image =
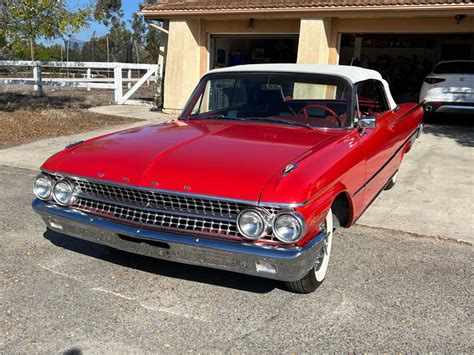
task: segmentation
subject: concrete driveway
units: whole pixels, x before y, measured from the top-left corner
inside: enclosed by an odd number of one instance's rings
[[[383,192],[358,222],[363,225],[403,231],[419,234],[461,240],[474,244],[474,125],[468,125],[450,126],[443,122],[438,124],[429,124],[425,126],[424,133],[416,143],[411,151],[406,155],[399,174],[397,184],[392,190]]]

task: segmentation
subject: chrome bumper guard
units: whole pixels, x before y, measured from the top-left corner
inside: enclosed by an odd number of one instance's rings
[[[176,234],[124,225],[75,210],[61,207],[47,203],[36,198],[32,204],[33,209],[41,216],[48,228],[56,232],[133,253],[187,264],[203,266],[283,281],[295,281],[303,277],[314,265],[323,246],[324,234],[320,233],[302,248],[298,247],[283,248],[265,245],[256,245],[251,243],[219,240],[198,236]]]

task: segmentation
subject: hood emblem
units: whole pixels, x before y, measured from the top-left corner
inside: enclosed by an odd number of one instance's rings
[[[285,176],[292,172],[293,170],[297,168],[297,164],[288,164],[285,168],[282,175]]]
[[[183,189],[188,191],[192,189],[191,188],[189,185],[186,185],[182,188],[185,188]]]
[[[129,182],[129,178],[128,177],[124,177],[121,179],[125,182]]]
[[[150,185],[154,186],[158,186],[159,184],[159,183],[154,181],[150,183],[152,184]]]
[[[98,173],[98,177],[102,178],[103,176],[104,178],[104,173],[100,172]]]

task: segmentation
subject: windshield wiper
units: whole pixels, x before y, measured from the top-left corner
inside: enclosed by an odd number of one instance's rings
[[[302,122],[289,120],[282,119],[278,117],[273,116],[269,116],[267,117],[253,117],[245,118],[245,120],[258,120],[283,123],[290,125],[302,127],[312,130],[316,129],[310,125],[310,124]]]
[[[195,120],[202,119],[204,120],[209,119],[209,120],[216,119],[232,120],[243,121],[257,120],[275,122],[282,123],[295,126],[303,127],[312,130],[316,129],[310,125],[311,124],[295,121],[282,119],[278,117],[273,116],[263,117],[231,117],[223,115],[217,115],[213,116],[207,116],[203,117],[197,116],[188,116],[183,119]]]

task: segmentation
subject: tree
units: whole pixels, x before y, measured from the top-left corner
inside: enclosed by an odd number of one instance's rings
[[[25,41],[29,41],[30,53],[30,57],[33,62],[36,58],[35,53],[38,38],[51,39],[58,38],[67,33],[74,33],[87,26],[89,18],[89,8],[70,10],[66,4],[66,0],[3,0],[3,23],[0,29],[0,36],[4,36],[14,48],[18,48],[22,46]]]
[[[158,59],[160,52],[160,34],[158,30],[145,22],[144,18],[136,13],[134,13],[132,19],[131,23],[132,33],[132,37],[136,46],[135,51],[144,53],[140,56],[141,60],[150,63],[156,63]],[[142,3],[142,7],[145,4],[152,4],[157,3],[157,0],[146,0]]]
[[[121,0],[97,0],[94,11],[94,20],[104,23],[105,26],[109,27],[113,18],[123,17],[122,2]]]
[[[148,30],[145,37],[145,49],[147,57],[147,62],[153,63],[157,63],[160,53],[160,38],[161,34],[157,29],[151,26],[148,26]]]
[[[158,30],[146,24],[142,16],[134,13],[132,18],[129,22],[129,25],[122,20],[123,17],[122,0],[95,0],[94,15],[95,20],[103,23],[109,30],[107,37],[109,41],[110,53],[113,60],[117,60],[131,62],[136,61],[153,63],[157,62],[160,50],[160,34]],[[157,0],[146,0],[142,3],[148,4],[157,3]]]
[[[138,15],[137,13],[133,13],[131,23],[132,32],[131,34],[133,43],[132,44],[133,46],[132,51],[135,51],[135,55],[137,63],[141,62],[140,61],[140,53],[143,48],[145,39],[146,29],[146,25],[144,21],[143,22],[143,17]]]
[[[108,36],[109,37],[110,53],[113,61],[130,62],[131,60],[131,32],[127,28],[124,22],[117,17],[112,17],[111,27]]]

